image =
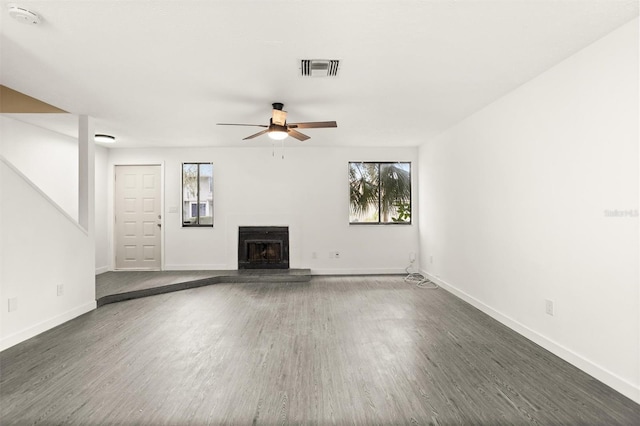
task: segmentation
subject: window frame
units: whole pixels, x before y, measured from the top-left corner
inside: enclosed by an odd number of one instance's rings
[[[214,224],[214,214],[213,195],[214,193],[213,162],[181,162],[181,228],[213,228]],[[211,224],[204,224],[200,223],[200,206],[204,204],[206,209],[207,200],[201,201],[200,196],[201,188],[200,181],[201,165],[211,166],[211,192],[212,196],[211,217]],[[191,200],[185,199],[185,165],[195,165],[197,170],[196,181],[197,186],[196,191],[196,200]],[[191,213],[191,209],[193,205],[197,205],[197,214],[195,223],[185,223],[185,202],[188,202],[189,213]]]
[[[379,175],[383,165],[396,164],[407,164],[409,167],[409,209],[410,215],[408,221],[403,221],[393,222],[395,221],[385,222],[381,222],[381,213],[382,199],[381,195],[382,181],[378,178],[378,207],[377,205],[378,218],[377,222],[355,222],[351,221],[351,189],[350,185],[351,181],[349,181],[349,225],[362,226],[370,225],[374,226],[401,225],[413,225],[413,189],[412,184],[413,180],[412,167],[412,161],[348,161],[348,173],[352,164],[374,164],[378,166],[378,173]]]

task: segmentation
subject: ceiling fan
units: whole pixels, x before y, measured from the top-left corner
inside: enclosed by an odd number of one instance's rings
[[[295,129],[320,128],[333,128],[337,127],[336,121],[311,122],[297,123],[286,123],[287,112],[283,110],[283,103],[272,103],[273,110],[269,125],[245,124],[217,123],[217,125],[244,126],[262,127],[266,129],[242,139],[247,140],[266,134],[272,139],[277,140],[282,140],[290,136],[300,141],[304,141],[311,138]]]

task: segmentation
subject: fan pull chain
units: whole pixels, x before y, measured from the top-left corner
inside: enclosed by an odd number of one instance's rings
[[[284,152],[285,146],[284,142],[284,138],[282,141],[282,157],[283,161],[285,157]]]

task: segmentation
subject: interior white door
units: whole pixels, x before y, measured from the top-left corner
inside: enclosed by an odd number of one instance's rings
[[[115,166],[115,240],[116,252],[115,269],[161,270],[161,191],[160,166],[152,165],[136,165],[134,166]]]

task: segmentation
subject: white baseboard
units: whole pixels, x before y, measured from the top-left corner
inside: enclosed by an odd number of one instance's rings
[[[103,266],[101,267],[97,267],[95,273],[97,275],[99,275],[105,273],[109,271],[109,267],[107,266]]]
[[[0,340],[0,352],[17,344],[55,327],[92,310],[96,309],[96,301],[93,300],[61,314],[31,326],[18,332],[5,337]]]
[[[328,268],[311,268],[311,275],[386,275],[407,274],[403,268],[360,268],[362,269],[354,268],[336,269]]]
[[[346,268],[342,269],[334,268],[311,268],[311,275],[381,275],[406,274],[405,268]],[[198,271],[202,270],[207,271],[232,270],[236,270],[236,267],[232,268],[225,264],[165,264],[163,270],[166,271]],[[292,266],[292,269],[304,269],[304,267]]]
[[[633,384],[567,348],[519,322],[485,304],[481,301],[441,279],[432,275],[425,271],[421,271],[422,274],[438,285],[443,289],[465,301],[501,323],[576,367],[636,402],[640,404],[640,387]]]

